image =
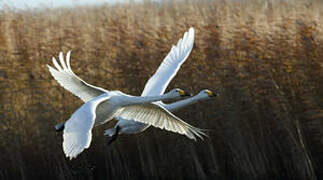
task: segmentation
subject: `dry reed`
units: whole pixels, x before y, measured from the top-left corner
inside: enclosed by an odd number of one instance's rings
[[[32,12],[16,12],[9,9],[0,11],[0,179],[152,179],[321,179],[323,175],[323,90],[323,25],[321,16],[323,4],[319,1],[302,2],[258,1],[229,2],[223,1],[173,1],[157,4],[150,2],[139,4],[108,5],[97,7],[82,7],[75,9],[50,9]],[[57,56],[58,52],[72,50],[72,69],[89,83],[109,89],[120,89],[127,93],[139,95],[146,81],[156,69],[171,47],[191,25],[196,29],[196,41],[191,55],[168,88],[179,87],[195,93],[205,88],[216,89],[220,95],[218,98],[189,107],[176,113],[188,122],[201,128],[211,129],[209,138],[202,142],[194,142],[182,136],[152,128],[146,132],[135,136],[123,136],[112,146],[105,146],[106,139],[102,135],[104,127],[95,129],[91,147],[71,162],[64,158],[61,146],[61,135],[54,132],[53,125],[67,119],[81,105],[81,101],[65,90],[51,77],[46,67],[52,56]]]

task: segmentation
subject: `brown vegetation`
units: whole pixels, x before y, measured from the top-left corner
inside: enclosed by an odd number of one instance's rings
[[[249,3],[228,3],[216,1],[193,1],[177,2],[169,1],[168,3],[158,4],[151,3],[79,8],[75,9],[58,9],[33,12],[15,12],[11,10],[0,10],[0,179],[113,179],[244,179],[319,179],[323,177],[323,32],[322,13],[323,5],[318,1],[287,3],[275,1],[249,1]],[[83,102],[62,88],[50,75],[46,66],[58,52],[72,50],[72,69],[89,83],[109,89],[119,89],[127,93],[139,95],[148,79],[157,68],[171,47],[191,25],[196,29],[196,41],[191,55],[168,88],[179,87],[195,93],[205,88],[217,90],[220,96],[213,100],[197,104],[175,113],[179,116],[197,127],[210,129],[209,138],[204,141],[194,142],[182,136],[153,128],[137,136],[121,136],[113,146],[106,146],[103,130],[107,126],[94,129],[95,137],[90,148],[81,154],[76,160],[70,161],[64,158],[61,146],[62,141],[61,134],[55,132],[53,126],[57,123],[67,119]]]

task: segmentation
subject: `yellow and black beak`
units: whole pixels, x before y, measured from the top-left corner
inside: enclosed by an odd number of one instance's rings
[[[207,93],[209,97],[214,97],[218,95],[214,92],[207,90]]]
[[[179,90],[180,97],[181,96],[183,97],[188,96],[193,96],[189,93],[187,93],[182,90]]]

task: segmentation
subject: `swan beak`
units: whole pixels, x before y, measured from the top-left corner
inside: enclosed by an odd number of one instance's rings
[[[188,96],[193,96],[191,94],[183,91],[184,90],[179,90],[180,97],[181,96],[183,97]]]
[[[211,91],[207,91],[209,97],[214,97],[218,95],[216,93]]]

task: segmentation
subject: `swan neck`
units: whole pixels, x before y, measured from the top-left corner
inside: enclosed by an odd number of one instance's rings
[[[142,96],[144,97],[138,96],[133,96],[127,99],[127,101],[125,103],[126,106],[139,104],[148,103],[152,102],[165,100],[172,99],[174,98],[167,95],[158,95],[156,96]]]
[[[203,98],[196,96],[193,97],[189,98],[188,98],[184,100],[182,100],[169,104],[168,104],[165,106],[167,110],[171,111],[175,111],[179,109],[195,103],[199,101],[199,100]]]

